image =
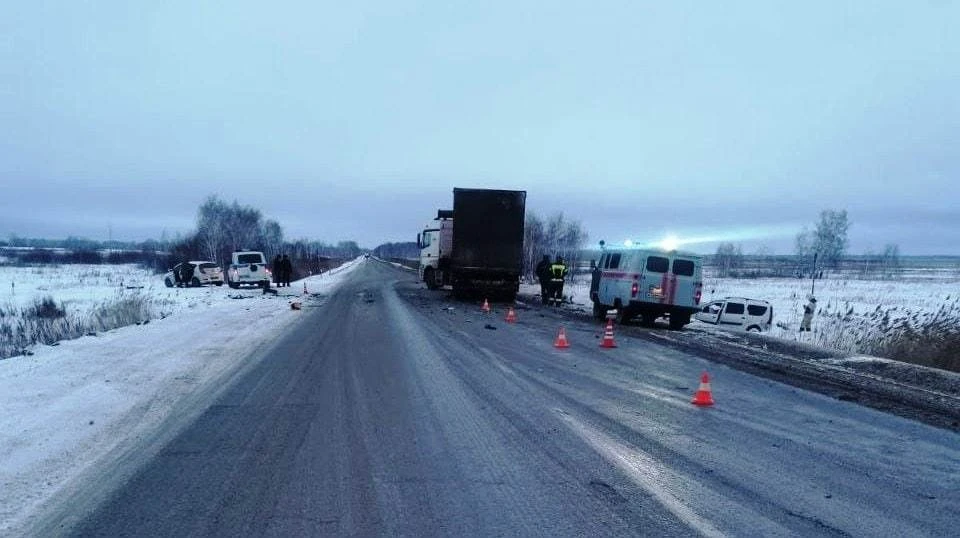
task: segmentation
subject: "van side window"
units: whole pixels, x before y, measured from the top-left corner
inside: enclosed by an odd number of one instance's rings
[[[744,304],[740,303],[728,302],[726,306],[725,313],[730,314],[744,314]]]
[[[694,276],[695,263],[689,260],[675,259],[673,262],[673,274],[680,276]]]
[[[618,268],[620,263],[621,257],[621,253],[614,253],[611,257],[609,268],[614,269]]]
[[[748,305],[747,310],[748,314],[752,316],[762,316],[766,314],[767,310],[767,306],[757,305]]]
[[[669,270],[669,261],[667,258],[655,256],[651,256],[647,258],[646,269],[648,272],[665,273]]]

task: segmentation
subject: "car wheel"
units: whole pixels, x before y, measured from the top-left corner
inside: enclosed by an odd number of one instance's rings
[[[215,283],[218,287],[223,285],[223,282],[221,281],[219,281]]]
[[[166,287],[170,288],[174,287],[174,283],[168,278],[167,277],[164,281]]]
[[[229,282],[228,284],[230,288],[234,289],[238,289],[239,288],[239,284],[233,282]]]
[[[760,333],[761,331],[760,327],[759,327],[755,325],[747,328],[747,332],[751,332]]]
[[[194,287],[200,287],[201,285],[200,281],[197,277],[193,277],[190,283],[191,286]]]

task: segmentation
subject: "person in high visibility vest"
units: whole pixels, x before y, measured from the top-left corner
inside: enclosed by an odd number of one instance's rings
[[[549,272],[551,289],[549,295],[550,299],[550,303],[556,306],[560,306],[563,301],[563,287],[568,270],[561,256],[557,256],[556,260],[550,267]]]

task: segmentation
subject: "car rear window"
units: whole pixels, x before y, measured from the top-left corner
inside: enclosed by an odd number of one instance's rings
[[[209,262],[205,262],[207,263],[202,263],[198,266],[203,269],[213,269],[218,267],[215,263]]]
[[[747,310],[748,314],[752,316],[762,316],[766,314],[767,310],[767,306],[757,305],[748,305]]]
[[[242,254],[238,256],[238,263],[242,264],[263,263],[262,255],[258,254]]]
[[[693,276],[694,274],[695,265],[693,261],[680,259],[675,259],[673,262],[673,274],[681,276]]]
[[[725,312],[729,314],[744,314],[744,304],[738,303],[728,302],[726,306]]]
[[[651,256],[647,258],[646,269],[647,271],[661,273],[666,273],[669,268],[669,261],[667,258],[655,256]]]

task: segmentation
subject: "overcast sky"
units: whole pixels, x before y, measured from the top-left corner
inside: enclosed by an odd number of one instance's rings
[[[102,1],[7,2],[0,23],[0,235],[142,240],[191,231],[199,204],[210,194],[258,208],[281,223],[288,238],[358,241],[363,246],[411,240],[439,208],[451,208],[453,186],[526,189],[529,211],[578,218],[595,241],[652,240],[666,234],[713,239],[688,248],[711,253],[720,238],[742,243],[747,253],[761,247],[788,254],[800,226],[813,224],[822,208],[849,210],[851,252],[857,254],[897,242],[904,254],[960,254],[960,3],[948,1],[663,2],[469,1],[298,2]]]

